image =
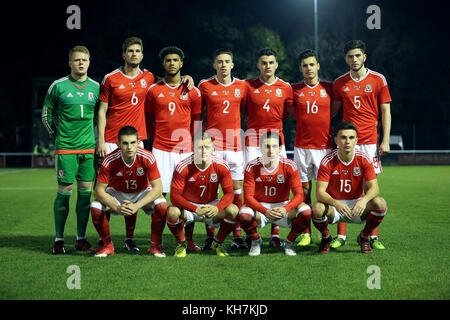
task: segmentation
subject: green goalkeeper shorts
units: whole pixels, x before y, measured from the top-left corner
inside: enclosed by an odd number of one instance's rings
[[[95,176],[94,157],[94,153],[90,154],[60,154],[56,155],[56,170],[57,180],[59,185],[64,185],[73,184],[75,179],[78,181],[93,181]]]

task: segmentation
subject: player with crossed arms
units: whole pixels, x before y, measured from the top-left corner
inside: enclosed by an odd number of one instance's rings
[[[350,122],[341,122],[336,129],[335,142],[338,147],[325,156],[320,165],[317,181],[316,194],[317,202],[313,204],[313,222],[316,228],[321,232],[322,236],[319,253],[326,254],[330,251],[331,237],[327,227],[329,223],[333,224],[341,222],[352,223],[365,223],[365,227],[358,236],[357,240],[360,245],[362,253],[372,253],[369,238],[372,231],[380,224],[387,212],[386,201],[379,196],[379,189],[375,172],[369,157],[363,152],[356,150],[355,146],[358,140],[358,132],[356,126]]]
[[[247,164],[244,175],[244,204],[239,213],[239,220],[242,227],[252,240],[249,256],[258,256],[261,252],[262,239],[257,231],[257,227],[263,228],[270,223],[291,229],[284,243],[285,254],[289,256],[295,256],[294,243],[298,235],[302,233],[311,217],[311,208],[303,202],[303,191],[297,167],[293,161],[281,156],[281,137],[273,130],[262,135],[260,140],[262,156],[255,159]],[[292,190],[293,198],[289,199]]]
[[[223,247],[223,243],[228,234],[235,228],[236,219],[239,209],[232,203],[233,197],[233,184],[229,167],[225,161],[213,155],[214,147],[210,135],[206,132],[199,132],[194,138],[194,153],[177,165],[173,175],[171,190],[171,205],[168,209],[167,216],[167,224],[177,241],[175,252],[175,257],[185,257],[187,246],[183,231],[183,225],[199,221],[220,228],[212,246],[219,256],[229,255]],[[222,189],[223,193],[222,198],[218,199],[219,185]]]

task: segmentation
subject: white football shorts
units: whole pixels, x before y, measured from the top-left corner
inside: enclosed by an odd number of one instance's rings
[[[298,168],[300,174],[301,182],[307,182],[317,178],[317,176],[321,161],[326,154],[332,150],[330,149],[310,149],[300,148],[294,147],[294,161]]]
[[[152,152],[155,157],[160,174],[162,182],[163,188],[163,193],[168,193],[170,190],[173,173],[178,163],[190,156],[193,152],[187,153],[183,153],[164,151],[159,149],[153,148]]]
[[[214,153],[215,156],[224,160],[225,160],[230,168],[232,179],[233,180],[243,180],[244,178],[243,169],[244,171],[244,160],[243,151],[234,151],[220,150],[216,150]]]

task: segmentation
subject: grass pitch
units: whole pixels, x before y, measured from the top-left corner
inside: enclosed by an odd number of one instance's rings
[[[111,217],[112,238],[116,248],[116,255],[103,259],[96,258],[87,253],[76,252],[73,247],[76,234],[75,206],[76,189],[71,200],[71,209],[66,226],[65,240],[67,256],[52,256],[51,249],[54,241],[53,202],[56,195],[55,173],[53,169],[0,169],[0,201],[2,208],[0,215],[0,299],[46,299],[127,299],[208,300],[349,299],[450,299],[450,270],[449,250],[450,166],[407,166],[402,167],[385,167],[379,178],[381,194],[388,202],[388,213],[380,227],[380,238],[387,248],[382,251],[376,249],[372,255],[361,255],[355,238],[364,225],[348,225],[346,245],[324,256],[317,253],[317,241],[303,249],[297,247],[297,257],[286,257],[283,251],[268,248],[270,226],[260,230],[264,242],[261,257],[248,257],[246,251],[230,252],[230,257],[217,257],[213,252],[190,254],[182,260],[172,256],[175,246],[175,240],[166,226],[163,238],[167,259],[157,259],[147,254],[150,236],[150,218],[140,211],[134,237],[142,254],[130,254],[122,251],[125,229],[123,217]],[[77,266],[80,271],[80,289],[69,289],[72,273],[69,266]],[[193,239],[202,247],[205,236],[204,224],[196,223]],[[92,244],[96,243],[98,236],[90,219],[86,236]],[[376,288],[370,289],[374,283],[371,265],[380,271]],[[281,228],[280,236],[283,240],[289,231]],[[336,235],[336,226],[329,226],[332,234]],[[231,241],[230,235],[224,245],[228,247]],[[313,239],[318,232],[313,225]]]

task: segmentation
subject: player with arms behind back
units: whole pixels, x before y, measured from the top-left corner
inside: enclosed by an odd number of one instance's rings
[[[90,55],[88,49],[83,46],[76,46],[69,51],[69,66],[71,70],[70,75],[53,82],[46,95],[42,111],[42,122],[50,135],[55,135],[55,144],[56,166],[58,189],[53,209],[56,237],[53,249],[53,254],[65,254],[64,241],[64,230],[69,211],[69,204],[74,180],[77,179],[77,201],[76,205],[77,225],[77,240],[74,247],[78,250],[88,251],[92,248],[85,236],[86,229],[89,218],[89,210],[92,182],[95,176],[94,163],[95,144],[94,129],[94,110],[98,100],[99,92],[99,84],[87,76],[88,69],[90,64]]]
[[[263,228],[268,223],[291,229],[284,243],[285,254],[289,256],[295,256],[294,243],[298,235],[302,233],[311,217],[311,209],[303,201],[303,191],[297,167],[292,160],[280,156],[281,148],[281,137],[275,132],[271,131],[262,135],[260,140],[262,156],[255,159],[247,164],[244,175],[244,204],[239,213],[239,220],[242,227],[252,240],[249,256],[258,256],[261,251],[262,239],[257,231],[257,227]],[[289,199],[292,190],[293,198]]]
[[[194,154],[179,163],[174,171],[171,188],[171,205],[168,210],[167,217],[167,223],[177,242],[175,257],[185,257],[187,246],[183,231],[183,225],[199,221],[215,227],[220,226],[217,236],[212,245],[219,256],[228,256],[227,252],[223,247],[223,242],[227,236],[235,227],[238,210],[237,206],[232,203],[233,197],[233,184],[229,167],[225,161],[214,156],[214,148],[212,139],[207,132],[199,132],[194,138]],[[223,197],[218,199],[219,185],[222,189]]]
[[[381,74],[365,67],[365,62],[367,58],[365,42],[359,40],[351,40],[345,44],[344,48],[345,60],[351,70],[335,80],[333,88],[332,117],[342,109],[343,121],[349,121],[355,124],[358,129],[358,141],[356,149],[362,151],[367,154],[374,167],[376,175],[382,172],[380,157],[390,151],[390,144],[389,144],[391,125],[391,117],[390,106],[391,98],[385,77]],[[338,237],[332,242],[332,247],[338,247],[345,243],[345,239],[346,231],[345,224],[341,223],[338,226]],[[370,238],[372,247],[379,249],[384,249],[384,247],[378,238],[378,228],[376,228]],[[377,142],[377,128],[379,113],[379,108],[381,111],[381,121],[383,133],[383,138],[378,149]]]
[[[281,155],[287,157],[284,143],[283,126],[283,121],[287,115],[287,109],[292,106],[292,89],[290,84],[277,77],[275,74],[278,67],[277,56],[277,52],[271,48],[261,49],[258,55],[257,67],[260,72],[260,77],[245,80],[248,86],[246,107],[247,129],[245,139],[245,149],[244,153],[245,165],[261,155],[259,138],[264,132],[271,131],[277,132],[281,137]],[[270,246],[277,247],[281,247],[281,242],[279,238],[279,226],[272,223]]]
[[[221,158],[226,161],[230,168],[233,181],[234,196],[233,203],[240,209],[243,203],[242,198],[243,169],[244,161],[241,139],[241,109],[245,107],[247,88],[245,81],[233,77],[231,72],[234,67],[233,58],[233,54],[231,50],[222,48],[215,51],[213,67],[216,71],[216,76],[200,81],[199,88],[201,92],[203,104],[206,109],[206,124],[207,132],[214,138],[215,156]],[[233,235],[232,249],[238,249],[247,247],[241,236],[241,229],[239,223],[237,223]],[[207,225],[207,236],[203,250],[210,249],[213,241],[214,233],[214,227]]]
[[[125,126],[118,132],[118,148],[107,156],[103,161],[98,176],[95,190],[96,200],[92,202],[91,207],[92,220],[104,246],[97,249],[96,257],[104,257],[115,254],[110,232],[109,219],[111,213],[115,215],[130,216],[136,215],[139,209],[152,216],[151,229],[151,241],[149,253],[157,257],[165,257],[162,247],[162,235],[165,224],[167,205],[166,201],[162,196],[162,186],[156,160],[152,153],[138,146],[138,132],[134,127]]]
[[[357,240],[360,245],[362,253],[372,253],[369,237],[374,228],[380,224],[387,212],[387,206],[385,200],[379,196],[379,189],[375,172],[370,160],[366,154],[354,148],[359,138],[356,126],[350,122],[341,122],[336,129],[335,142],[338,147],[323,158],[320,166],[317,180],[316,195],[317,201],[313,206],[313,223],[323,236],[319,249],[319,253],[325,254],[329,252],[332,238],[327,229],[328,223],[334,224],[340,222],[365,223],[365,227],[358,236]]]
[[[324,81],[319,79],[318,72],[320,68],[318,54],[312,50],[306,50],[299,54],[300,71],[303,73],[304,81],[292,85],[293,91],[294,108],[289,108],[289,113],[295,118],[297,123],[294,150],[294,160],[299,170],[306,204],[311,205],[311,196],[312,180],[317,178],[317,174],[321,160],[331,149],[330,124],[330,114],[332,91],[332,83]],[[311,226],[309,222],[304,232],[300,237],[299,246],[308,246],[311,242]]]

